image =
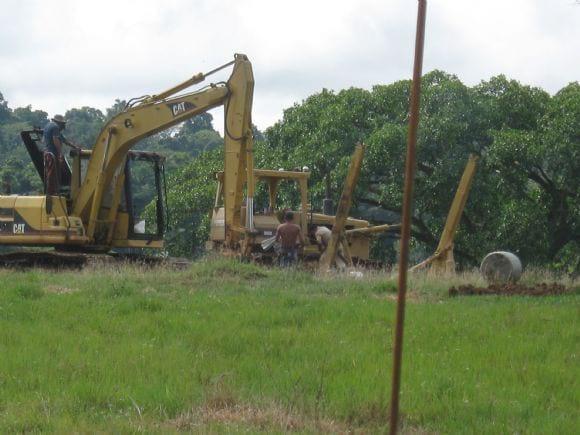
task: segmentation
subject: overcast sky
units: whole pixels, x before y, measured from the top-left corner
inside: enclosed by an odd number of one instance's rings
[[[294,0],[290,1],[262,0],[69,0],[2,0],[2,17],[0,27],[0,91],[12,107],[28,105],[55,115],[73,107],[90,106],[103,109],[111,105],[115,98],[126,99],[163,90],[198,72],[207,71],[232,59],[234,52],[246,53],[252,61],[256,80],[253,121],[262,130],[281,118],[283,109],[324,88],[339,89],[353,86],[368,88],[375,84],[388,83],[411,76],[417,1],[411,0]],[[441,69],[457,75],[465,84],[472,85],[501,73],[527,84],[540,86],[553,93],[570,82],[580,80],[580,4],[575,0],[430,0],[428,4],[424,70]],[[214,113],[218,124],[221,120],[219,113]]]

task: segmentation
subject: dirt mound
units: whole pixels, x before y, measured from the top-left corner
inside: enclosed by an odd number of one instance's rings
[[[559,295],[574,292],[574,290],[558,283],[541,283],[529,286],[523,284],[509,283],[507,284],[493,284],[486,287],[477,287],[469,284],[449,288],[449,296],[482,295],[497,295],[514,296],[518,295],[535,296]]]

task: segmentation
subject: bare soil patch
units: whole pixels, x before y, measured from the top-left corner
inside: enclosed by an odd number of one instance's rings
[[[291,413],[278,407],[273,406],[263,408],[231,403],[210,403],[210,404],[183,414],[167,422],[169,426],[181,431],[188,431],[201,428],[210,423],[216,423],[225,425],[244,426],[262,431],[290,432],[311,431],[318,433],[352,433],[353,431],[335,421],[329,420],[313,420],[306,417]]]
[[[559,283],[542,283],[531,285],[512,283],[507,284],[492,284],[487,287],[477,287],[470,284],[449,288],[449,296],[489,295],[520,296],[547,296],[554,295],[571,294],[577,291],[573,288],[568,288],[564,285]]]

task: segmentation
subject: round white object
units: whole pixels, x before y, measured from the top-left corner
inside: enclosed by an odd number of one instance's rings
[[[361,279],[365,276],[364,275],[361,271],[350,271],[349,274],[352,277],[356,279]]]
[[[514,253],[503,251],[497,251],[488,254],[483,260],[480,267],[481,273],[488,282],[495,283],[517,282],[520,278],[522,273],[522,265],[520,260]]]

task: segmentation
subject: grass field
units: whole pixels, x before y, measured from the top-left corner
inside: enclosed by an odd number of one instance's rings
[[[394,281],[379,273],[358,281],[347,277],[323,278],[303,272],[268,270],[252,265],[216,260],[196,263],[188,271],[146,270],[130,267],[93,269],[80,272],[0,271],[0,432],[132,432],[165,433],[175,431],[204,432],[349,432],[378,433],[385,431],[390,380],[392,331],[394,315]],[[401,402],[404,433],[578,433],[580,402],[580,296],[578,290],[573,295],[545,297],[447,297],[448,286],[477,278],[467,275],[446,282],[417,277],[410,283]],[[578,281],[566,283],[578,289]]]

